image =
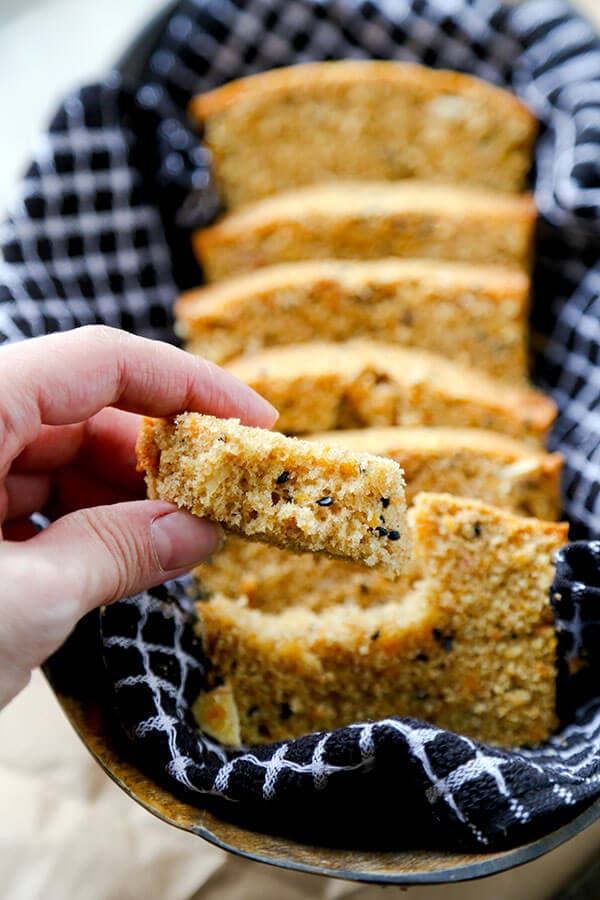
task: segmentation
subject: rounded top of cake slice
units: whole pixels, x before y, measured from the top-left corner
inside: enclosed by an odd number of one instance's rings
[[[414,63],[383,60],[341,60],[306,63],[273,69],[235,80],[213,90],[194,97],[189,106],[190,115],[201,121],[222,112],[231,106],[261,97],[272,103],[280,96],[295,97],[309,96],[315,89],[333,89],[356,85],[373,87],[380,89],[386,85],[397,86],[406,90],[412,86],[425,93],[469,97],[495,105],[499,113],[521,121],[525,130],[535,129],[535,118],[523,103],[511,93],[474,76],[450,70],[434,69]],[[449,106],[444,113],[451,116],[453,111]]]
[[[315,215],[331,217],[365,216],[376,218],[407,209],[439,215],[451,216],[461,219],[468,213],[499,221],[523,217],[534,220],[537,214],[532,195],[499,193],[481,186],[441,184],[413,178],[396,181],[345,181],[321,182],[280,192],[233,211],[208,228],[199,231],[199,235],[206,234],[232,235],[246,227],[262,225],[280,217],[292,219]]]

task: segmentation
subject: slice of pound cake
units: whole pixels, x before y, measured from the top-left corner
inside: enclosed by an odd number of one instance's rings
[[[444,495],[420,494],[410,512],[416,559],[421,577],[394,599],[366,608],[355,605],[333,606],[320,612],[298,605],[277,614],[249,608],[246,601],[219,596],[198,604],[198,631],[221,690],[221,698],[205,694],[200,708],[201,726],[230,743],[262,743],[367,720],[411,715],[481,740],[505,746],[536,743],[546,738],[557,724],[555,709],[556,641],[548,593],[554,573],[553,554],[567,540],[567,526],[520,518],[482,503]],[[236,720],[224,713],[216,728],[225,695]]]
[[[190,351],[221,364],[237,356],[271,347],[318,340],[342,341],[362,337],[426,349],[506,380],[523,381],[527,371],[527,329],[529,278],[523,273],[506,269],[424,260],[391,259],[362,262],[326,260],[281,264],[185,293],[175,305],[176,329]]]
[[[327,553],[331,556],[356,560],[367,566],[377,566],[391,575],[399,574],[407,554],[403,475],[395,461],[367,454],[357,454],[287,437],[264,430],[240,425],[239,421],[190,413],[177,416],[174,420],[144,419],[137,448],[139,470],[145,471],[149,497],[171,501],[195,514],[212,519],[231,531],[291,549]]]
[[[479,371],[463,367],[423,351],[370,341],[357,340],[342,344],[317,342],[272,349],[230,362],[226,368],[269,400],[281,412],[276,428],[286,433],[299,434],[315,431],[392,425],[472,427],[492,429],[537,445],[543,443],[556,414],[555,403],[540,392],[525,386],[506,384]]]
[[[333,179],[394,180],[413,177],[486,186],[501,191],[522,191],[530,164],[536,125],[534,118],[517,98],[501,89],[467,75],[390,61],[342,61],[310,64],[274,70],[238,80],[193,99],[189,108],[213,154],[218,181],[226,206],[234,207],[291,187]]]
[[[529,269],[536,212],[531,195],[514,196],[473,188],[447,186],[409,180],[392,184],[384,182],[354,182],[318,185],[276,195],[225,216],[213,226],[195,232],[193,236],[194,249],[208,281],[215,281],[278,263],[327,258],[369,260],[391,257],[416,257]]]

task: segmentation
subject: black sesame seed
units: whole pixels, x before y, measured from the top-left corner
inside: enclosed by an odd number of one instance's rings
[[[277,477],[276,482],[279,485],[283,484],[288,481],[289,475],[289,471],[285,470]]]
[[[426,700],[429,698],[429,694],[426,692],[417,692],[416,697],[419,700]]]
[[[262,737],[266,738],[270,738],[271,735],[269,727],[264,723],[261,723],[258,728],[258,731],[261,736]]]
[[[379,518],[380,522],[383,524],[385,524],[385,517],[381,514],[380,513]]]
[[[254,705],[249,707],[246,711],[246,715],[250,717],[254,715],[258,710],[258,705]]]
[[[316,501],[319,506],[323,507],[327,507],[331,506],[334,502],[334,498],[330,496],[325,496]]]
[[[381,526],[378,526],[374,529],[378,536],[383,537],[388,536],[388,533],[389,534],[387,529]]]
[[[419,652],[416,657],[415,659],[418,661],[428,662],[429,660],[429,656],[423,652]]]
[[[399,540],[401,536],[399,531],[395,530],[390,530],[388,533],[388,539],[394,541]]]
[[[480,523],[476,522],[473,527],[473,532],[475,537],[480,537],[482,533],[482,528]]]
[[[372,633],[370,637],[371,641],[375,641],[379,638],[380,634],[380,630],[379,629]]]
[[[293,711],[289,703],[285,702],[280,704],[280,711],[279,716],[281,720],[287,720],[293,715]]]
[[[434,638],[437,642],[441,644],[445,652],[450,652],[453,647],[453,637],[450,635],[444,635],[440,629],[434,628],[432,633]]]
[[[389,506],[390,502],[390,498],[388,497],[381,497],[380,499],[381,505],[382,503],[383,508],[387,508]]]

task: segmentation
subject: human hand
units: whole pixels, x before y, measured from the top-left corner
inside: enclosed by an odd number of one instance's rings
[[[94,608],[181,574],[210,555],[220,542],[215,526],[165,502],[145,500],[143,479],[135,470],[135,443],[140,414],[166,416],[186,410],[238,418],[246,424],[270,427],[277,417],[272,407],[249,388],[218,367],[169,346],[101,326],[92,326],[0,348],[0,489],[0,708],[28,683],[31,670],[43,662],[64,641],[82,615]],[[42,510],[54,522],[39,535],[27,517]]]

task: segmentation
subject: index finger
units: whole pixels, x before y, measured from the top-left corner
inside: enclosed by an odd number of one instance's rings
[[[2,389],[0,404],[0,470],[36,437],[42,424],[63,425],[81,422],[108,406],[153,416],[169,416],[186,410],[209,413],[219,417],[237,417],[245,424],[269,427],[276,421],[277,413],[270,404],[233,376],[212,363],[163,343],[142,338],[103,326],[88,326],[68,332],[37,338],[0,349],[0,382]]]

